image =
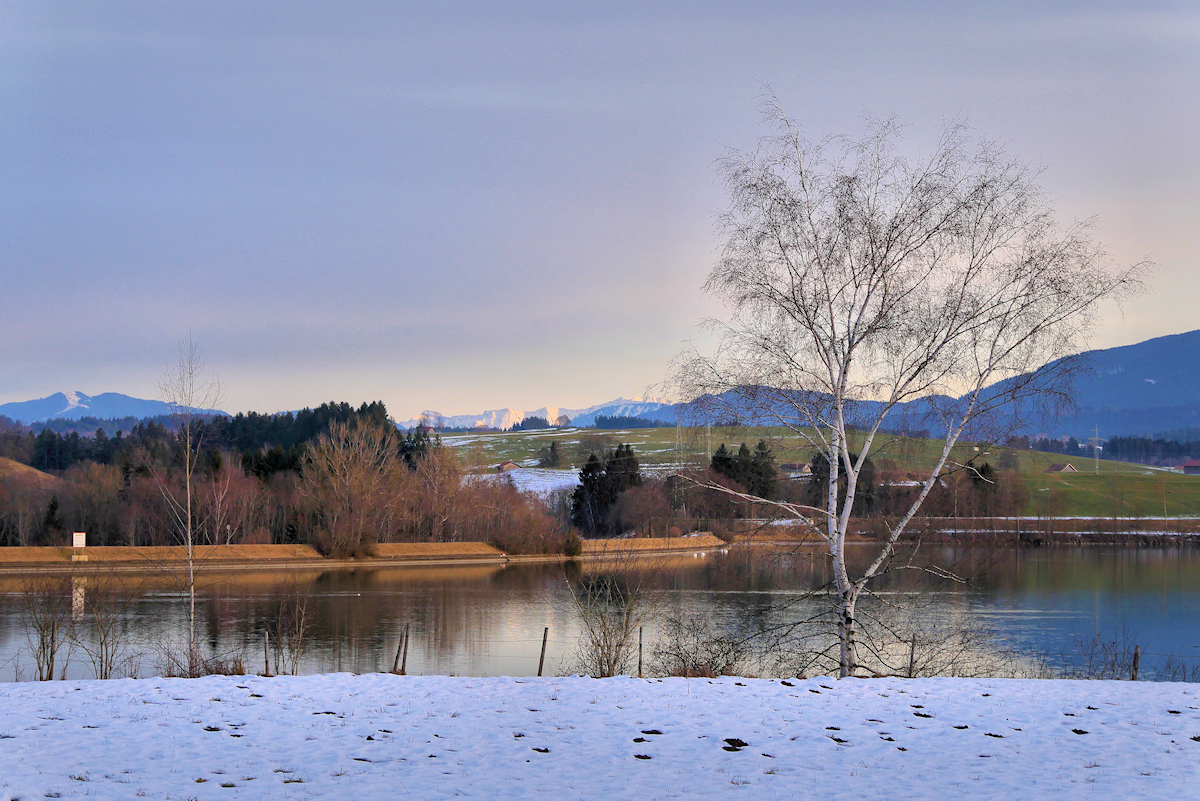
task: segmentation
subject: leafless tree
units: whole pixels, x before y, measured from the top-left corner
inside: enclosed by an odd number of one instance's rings
[[[930,156],[910,159],[900,151],[901,127],[892,119],[868,119],[864,137],[834,136],[810,142],[772,96],[763,109],[774,130],[751,152],[732,150],[718,162],[732,205],[720,219],[724,247],[705,287],[731,307],[729,320],[713,323],[721,342],[713,356],[691,350],[680,355],[672,372],[677,393],[708,400],[707,415],[786,427],[828,458],[829,476],[821,507],[776,504],[790,514],[814,519],[832,561],[840,676],[853,675],[859,665],[858,599],[889,565],[899,539],[942,473],[953,468],[952,448],[967,430],[972,436],[1039,406],[1069,398],[1069,378],[1098,314],[1098,302],[1137,289],[1143,265],[1114,270],[1087,221],[1059,227],[1037,170],[990,141],[975,142],[962,122],[948,123]],[[943,446],[908,509],[891,524],[874,558],[853,572],[846,564],[846,541],[859,475],[879,437],[906,424],[901,415],[918,406]],[[839,484],[845,482],[845,501],[839,504]]]
[[[403,468],[398,457],[395,432],[387,429],[354,422],[348,423],[336,422],[309,447],[303,465],[299,492],[307,499],[321,534],[320,543],[329,554],[341,556],[358,555],[379,538],[380,532],[386,529],[391,515],[398,472]]]
[[[186,547],[189,603],[188,667],[194,667],[198,660],[195,632],[195,544],[200,522],[197,518],[195,498],[200,459],[202,455],[205,416],[221,404],[223,393],[217,377],[205,378],[205,368],[200,349],[190,333],[179,342],[177,362],[165,370],[159,382],[159,396],[170,408],[176,426],[182,486],[160,472],[155,473],[157,485],[167,505],[177,535]]]

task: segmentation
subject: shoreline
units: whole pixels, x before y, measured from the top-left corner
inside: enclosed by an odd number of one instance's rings
[[[561,554],[508,554],[482,542],[421,543],[392,543],[373,545],[371,557],[342,559],[327,558],[308,545],[245,545],[199,546],[194,549],[194,570],[199,573],[259,571],[336,570],[372,568],[495,565],[604,559],[616,556],[657,556],[707,553],[729,547],[723,541],[710,534],[689,537],[600,540],[583,540],[583,552],[574,558]],[[115,573],[130,574],[176,573],[187,569],[185,546],[90,546],[80,549],[51,546],[11,546],[0,548],[0,576],[60,574],[82,575]]]

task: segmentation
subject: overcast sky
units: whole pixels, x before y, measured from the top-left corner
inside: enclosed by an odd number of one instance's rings
[[[1152,294],[1110,314],[1092,344],[1102,348],[1200,328],[1200,13],[1194,3],[1027,3],[964,9],[960,3],[603,3],[590,10],[566,3],[36,3],[0,4],[0,403],[70,390],[154,397],[157,380],[188,328],[227,388],[226,409],[275,411],[335,400],[383,400],[400,420],[432,408],[451,415],[501,407],[582,406],[641,391],[656,382],[702,318],[722,311],[700,289],[718,251],[712,220],[726,203],[712,163],[726,146],[749,147],[765,132],[757,110],[765,82],[810,135],[861,131],[863,113],[899,115],[913,147],[930,146],[944,119],[959,116],[1047,170],[1045,180],[1063,221],[1098,215],[1098,235],[1120,263],[1153,258]]]

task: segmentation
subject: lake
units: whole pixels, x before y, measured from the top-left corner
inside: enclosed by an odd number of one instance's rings
[[[556,563],[516,563],[505,566],[398,568],[201,575],[197,604],[197,638],[206,654],[243,654],[248,671],[263,671],[263,633],[290,598],[303,599],[311,634],[298,673],[389,671],[404,627],[409,625],[408,674],[535,675],[544,629],[549,628],[545,673],[571,672],[581,627],[563,565]],[[921,570],[899,570],[882,581],[873,613],[896,609],[908,627],[931,639],[964,617],[993,630],[988,644],[1033,653],[1059,667],[1084,660],[1079,647],[1095,634],[1143,650],[1142,677],[1153,678],[1169,655],[1187,670],[1200,669],[1200,549],[1112,548],[974,549],[926,548],[920,564],[946,565],[970,582],[932,581]],[[772,628],[809,616],[825,602],[810,593],[828,581],[828,561],[813,552],[735,549],[725,553],[679,556],[654,562],[653,576],[638,584],[656,615],[646,626],[647,663],[664,617],[684,614],[726,631]],[[121,580],[122,588],[108,589],[130,653],[142,654],[133,664],[139,676],[158,673],[164,644],[186,638],[188,594],[161,576]],[[27,679],[36,675],[29,645],[23,578],[0,579],[0,680]],[[76,648],[67,664],[67,678],[90,678],[93,671],[86,654]],[[74,603],[105,595],[104,580],[75,581]],[[605,571],[594,563],[583,565],[583,576]],[[94,622],[84,613],[77,624],[88,633]],[[56,591],[72,596],[70,580]]]

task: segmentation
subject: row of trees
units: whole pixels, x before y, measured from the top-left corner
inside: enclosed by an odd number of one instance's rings
[[[710,466],[713,471],[729,478],[750,494],[766,500],[776,500],[778,496],[778,474],[774,461],[773,453],[765,440],[760,440],[752,453],[746,443],[741,444],[736,454],[730,452],[723,442],[712,456]]]
[[[91,545],[159,545],[183,543],[189,533],[196,544],[313,543],[330,553],[357,554],[378,541],[490,539],[510,549],[557,549],[566,531],[541,502],[504,484],[468,480],[469,465],[422,430],[401,434],[389,422],[382,403],[355,408],[334,403],[266,425],[267,416],[254,415],[185,421],[173,431],[153,422],[139,427],[129,436],[107,440],[120,443],[109,460],[76,460],[52,478],[29,470],[0,477],[0,545],[63,545],[72,531],[87,531]],[[252,439],[243,426],[242,439],[228,437],[231,427],[250,421],[260,424]],[[307,442],[296,439],[318,419],[327,420],[326,427]],[[230,442],[260,442],[257,451],[241,451]],[[50,433],[59,442],[72,440]]]

